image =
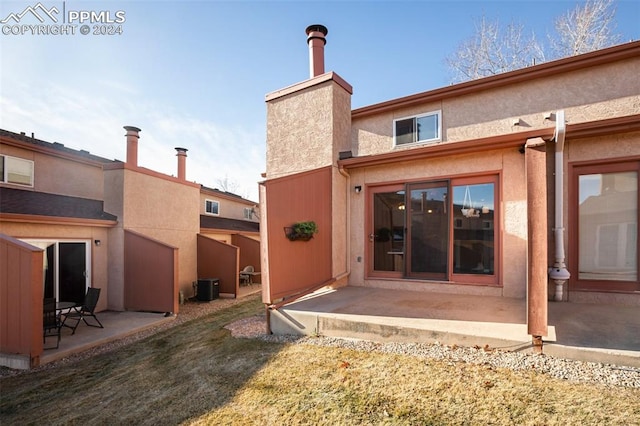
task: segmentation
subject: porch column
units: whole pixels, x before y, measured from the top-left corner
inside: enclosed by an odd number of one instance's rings
[[[537,352],[542,352],[542,336],[548,335],[548,310],[547,255],[547,198],[545,141],[541,137],[527,140],[525,152],[525,168],[527,187],[528,262],[527,275],[527,320],[528,332],[532,337],[533,344]]]

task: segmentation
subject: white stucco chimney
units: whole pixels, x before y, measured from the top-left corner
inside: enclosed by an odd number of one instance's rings
[[[186,148],[176,147],[177,154],[176,155],[178,159],[177,166],[177,173],[178,179],[182,180],[186,180],[186,166],[187,150]]]
[[[127,154],[126,163],[135,167],[139,166],[138,165],[138,146],[139,132],[142,130],[133,126],[124,126],[124,128],[127,132],[125,136],[127,141]]]
[[[306,27],[307,41],[309,48],[310,70],[310,79],[324,73],[324,47],[326,43],[326,38],[324,37],[328,34],[328,30],[325,26],[317,24]]]

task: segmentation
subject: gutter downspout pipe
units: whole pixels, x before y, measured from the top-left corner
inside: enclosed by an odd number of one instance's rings
[[[549,270],[549,278],[555,282],[555,289],[554,300],[559,302],[564,300],[563,293],[564,283],[570,278],[570,274],[566,267],[565,260],[564,242],[563,205],[563,154],[566,130],[565,116],[564,110],[560,110],[555,113],[556,125],[554,139],[556,143],[555,148],[555,218],[554,226],[555,258],[553,267]]]

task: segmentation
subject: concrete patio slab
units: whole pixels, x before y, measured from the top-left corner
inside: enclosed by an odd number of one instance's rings
[[[104,328],[89,327],[82,322],[77,328],[75,334],[71,335],[71,329],[63,327],[59,348],[55,349],[55,338],[48,337],[45,344],[45,348],[54,348],[45,350],[40,359],[40,364],[46,364],[112,341],[117,340],[175,319],[174,315],[167,317],[162,313],[155,313],[128,311],[104,311],[96,314]],[[261,284],[254,284],[240,287],[236,298],[240,299],[261,292]],[[95,324],[88,318],[89,323]]]
[[[405,341],[462,345],[471,346],[478,345],[507,350],[533,351],[531,337],[527,333],[525,300],[499,297],[461,295],[392,290],[352,286],[319,291],[271,312],[270,329],[276,334],[318,334],[328,336],[383,341]],[[549,302],[549,333],[544,338],[544,354],[581,360],[635,366],[640,366],[640,311],[635,307]]]
[[[55,361],[85,350],[113,341],[161,324],[167,321],[172,321],[175,317],[167,317],[162,313],[153,313],[126,311],[122,312],[110,311],[106,311],[95,314],[105,328],[89,327],[81,321],[74,335],[69,327],[62,327],[59,348],[55,349],[46,349],[40,359],[40,365]],[[46,337],[45,349],[55,347],[55,337]],[[86,320],[93,325],[92,317]]]

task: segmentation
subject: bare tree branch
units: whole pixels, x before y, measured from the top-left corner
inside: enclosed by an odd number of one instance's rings
[[[229,178],[227,174],[223,179],[217,179],[217,183],[221,190],[227,192],[231,193],[236,194],[239,189],[239,183],[236,181]]]
[[[524,34],[524,28],[523,24],[510,23],[501,34],[498,21],[490,22],[483,16],[481,20],[476,23],[476,31],[472,38],[463,43],[455,53],[445,60],[454,74],[452,81],[457,82],[475,79],[506,72],[525,67],[544,60],[544,51],[537,41],[533,33],[527,38]]]
[[[555,27],[558,38],[551,41],[554,56],[559,58],[577,55],[615,45],[619,42],[620,36],[613,33],[615,26],[615,8],[612,0],[588,0],[583,6],[579,5],[574,9],[556,20]]]
[[[463,42],[455,53],[445,59],[452,76],[451,83],[471,80],[498,74],[544,62],[546,57],[559,58],[580,54],[618,44],[621,37],[613,33],[615,26],[615,15],[614,0],[585,0],[587,1],[556,20],[555,27],[557,34],[549,38],[550,51],[537,41],[534,33],[526,35],[522,24],[511,23],[501,30],[498,21],[490,22],[483,16],[480,21],[475,21],[475,33],[471,38]]]

